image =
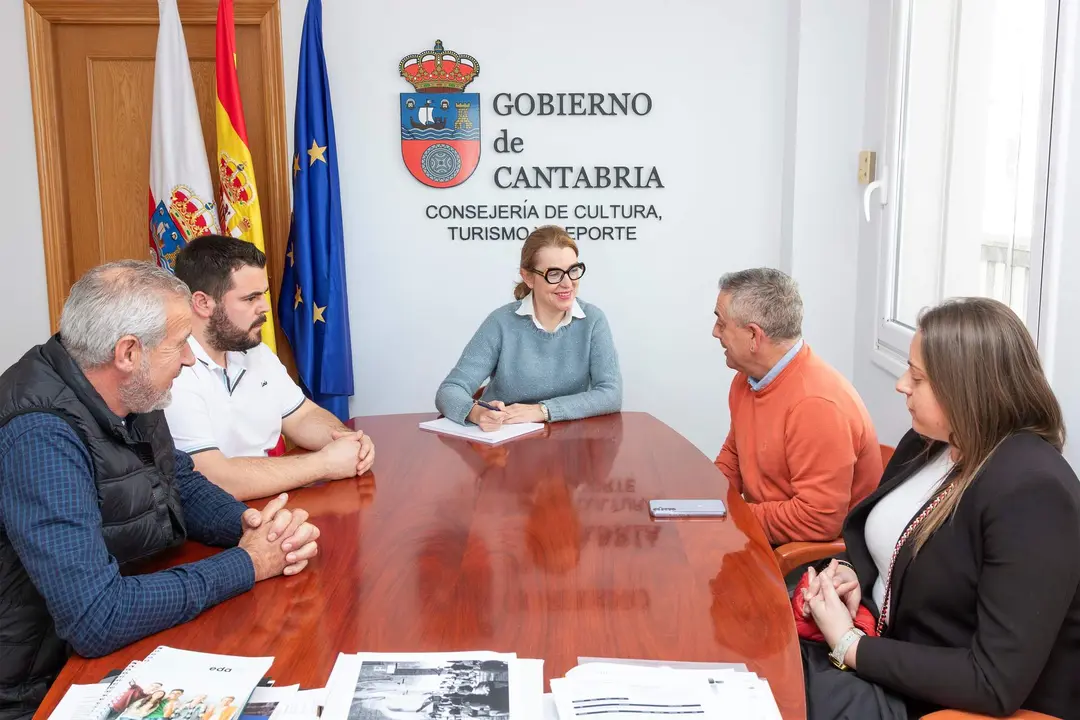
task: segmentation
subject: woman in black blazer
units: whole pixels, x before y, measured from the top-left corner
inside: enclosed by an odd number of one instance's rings
[[[1022,708],[1069,720],[1080,718],[1080,482],[1061,454],[1065,434],[1060,407],[1042,372],[1035,346],[1025,327],[1006,305],[985,298],[946,302],[923,315],[911,346],[909,368],[897,384],[912,416],[913,429],[901,440],[876,492],[850,511],[843,533],[848,552],[818,572],[810,570],[804,603],[824,637],[833,666],[806,659],[809,719],[852,717],[850,696],[876,697],[877,717],[888,717],[899,701],[912,718],[943,707],[1004,717]],[[861,602],[877,621],[877,637],[853,628],[853,618]]]

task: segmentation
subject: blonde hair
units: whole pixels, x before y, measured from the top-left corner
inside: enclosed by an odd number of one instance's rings
[[[949,444],[957,450],[958,458],[951,474],[952,491],[930,512],[914,534],[914,550],[916,554],[936,530],[953,515],[963,495],[1000,444],[1014,434],[1028,432],[1038,435],[1061,453],[1066,435],[1061,408],[1043,372],[1035,343],[1027,329],[1013,311],[1003,303],[988,298],[961,298],[948,301],[923,313],[917,324],[922,336],[922,356],[930,386],[950,426]]]
[[[537,227],[525,241],[522,248],[520,267],[524,270],[533,270],[536,257],[539,251],[547,247],[564,248],[570,248],[578,256],[578,246],[562,227],[551,225]],[[531,292],[530,288],[523,280],[516,284],[514,291],[515,300],[522,300]]]

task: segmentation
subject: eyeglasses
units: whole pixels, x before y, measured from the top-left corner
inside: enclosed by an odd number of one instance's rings
[[[586,268],[585,263],[577,263],[564,270],[559,268],[550,268],[543,272],[532,267],[529,272],[542,276],[549,284],[558,285],[566,274],[573,281],[579,280],[584,275]]]

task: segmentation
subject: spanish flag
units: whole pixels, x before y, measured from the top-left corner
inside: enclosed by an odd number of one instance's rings
[[[216,111],[217,167],[220,197],[219,208],[221,232],[253,243],[265,253],[259,198],[243,112],[236,66],[236,47],[234,25],[233,0],[220,0],[216,28]],[[276,345],[272,313],[268,310],[267,321],[262,328],[262,341],[276,353]]]

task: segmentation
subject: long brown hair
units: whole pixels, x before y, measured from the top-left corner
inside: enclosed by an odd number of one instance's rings
[[[522,246],[520,268],[528,271],[534,269],[535,258],[539,251],[547,247],[564,248],[571,248],[577,256],[579,247],[563,228],[555,225],[547,225],[536,228],[528,237]],[[523,300],[530,292],[530,287],[522,281],[517,283],[514,290],[514,296],[516,300]]]
[[[951,475],[952,491],[928,515],[914,534],[914,549],[916,553],[933,533],[954,513],[963,495],[1001,442],[1016,433],[1029,432],[1042,438],[1060,452],[1065,444],[1065,430],[1061,408],[1043,372],[1035,343],[1025,326],[1011,309],[999,301],[983,298],[961,298],[948,301],[923,313],[918,322],[925,371],[934,394],[951,428],[949,442],[959,455]]]

